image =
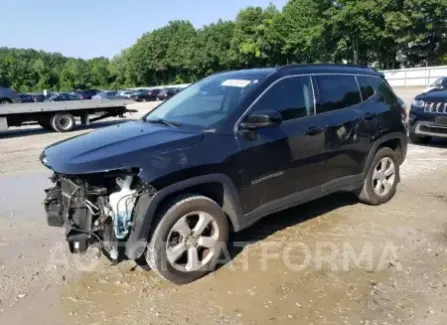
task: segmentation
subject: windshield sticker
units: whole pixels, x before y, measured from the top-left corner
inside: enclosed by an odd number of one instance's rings
[[[222,86],[231,87],[238,87],[243,88],[247,86],[251,83],[251,80],[232,79],[231,79],[227,80],[222,83]]]

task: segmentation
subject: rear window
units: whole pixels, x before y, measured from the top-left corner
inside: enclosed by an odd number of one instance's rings
[[[373,86],[370,82],[368,77],[358,76],[357,78],[359,83],[363,100],[365,101],[374,95],[375,91]]]
[[[352,106],[361,103],[361,98],[358,85],[355,76],[345,75],[320,75],[315,78],[317,83],[319,94],[319,102],[317,108],[317,113],[322,113],[334,110],[336,110]]]
[[[379,94],[380,98],[380,100],[385,101],[387,104],[394,105],[398,103],[398,99],[394,93],[383,79],[375,77],[367,77],[367,78],[374,88],[377,93]]]

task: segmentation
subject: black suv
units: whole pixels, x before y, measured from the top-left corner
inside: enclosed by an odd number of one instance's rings
[[[270,214],[339,191],[354,192],[361,201],[373,205],[383,204],[394,196],[399,179],[399,167],[406,157],[407,141],[405,128],[401,116],[401,104],[381,75],[366,67],[338,65],[295,65],[284,67],[236,71],[212,75],[194,84],[160,105],[140,120],[109,127],[56,144],[45,149],[41,156],[41,162],[54,171],[53,181],[56,186],[47,190],[45,205],[48,223],[53,226],[65,226],[67,239],[72,252],[84,252],[90,244],[99,243],[112,261],[124,257],[137,260],[145,259],[151,268],[163,277],[175,283],[186,283],[199,278],[213,269],[231,230],[238,232]]]
[[[413,143],[417,144],[428,143],[434,137],[447,138],[447,89],[443,88],[438,88],[419,95],[413,100],[410,110],[409,116],[410,138]]]

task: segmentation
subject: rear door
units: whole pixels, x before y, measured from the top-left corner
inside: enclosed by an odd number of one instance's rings
[[[323,191],[328,191],[344,185],[350,185],[353,176],[362,174],[361,163],[367,154],[362,146],[362,141],[359,135],[359,127],[364,117],[364,113],[361,109],[362,99],[356,77],[352,75],[326,74],[328,75],[317,75],[314,77],[317,91],[317,103],[316,107],[317,115],[324,120],[326,125],[325,138],[325,151],[326,155],[325,170],[324,174],[325,176]]]
[[[359,82],[362,88],[368,87],[372,87],[374,94],[371,98],[366,101],[362,108],[366,116],[365,121],[370,128],[372,132],[370,136],[373,140],[391,132],[402,132],[402,123],[400,123],[402,118],[402,109],[401,104],[398,99],[385,80],[377,76],[358,76]]]
[[[278,127],[261,129],[254,132],[241,131],[237,132],[236,137],[240,147],[240,156],[243,184],[240,195],[245,214],[260,206],[279,200],[308,189],[321,193],[321,184],[323,179],[324,165],[324,139],[323,124],[320,125],[320,120],[314,113],[314,100],[311,76],[290,76],[279,80],[258,99],[251,108],[250,113],[265,110],[278,110],[281,114],[284,122]]]

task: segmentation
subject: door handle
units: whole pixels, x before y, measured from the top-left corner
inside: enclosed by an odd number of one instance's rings
[[[371,120],[377,117],[377,114],[375,113],[366,113],[364,117],[366,120]]]
[[[305,134],[311,136],[316,135],[324,131],[325,129],[322,127],[310,127]]]

